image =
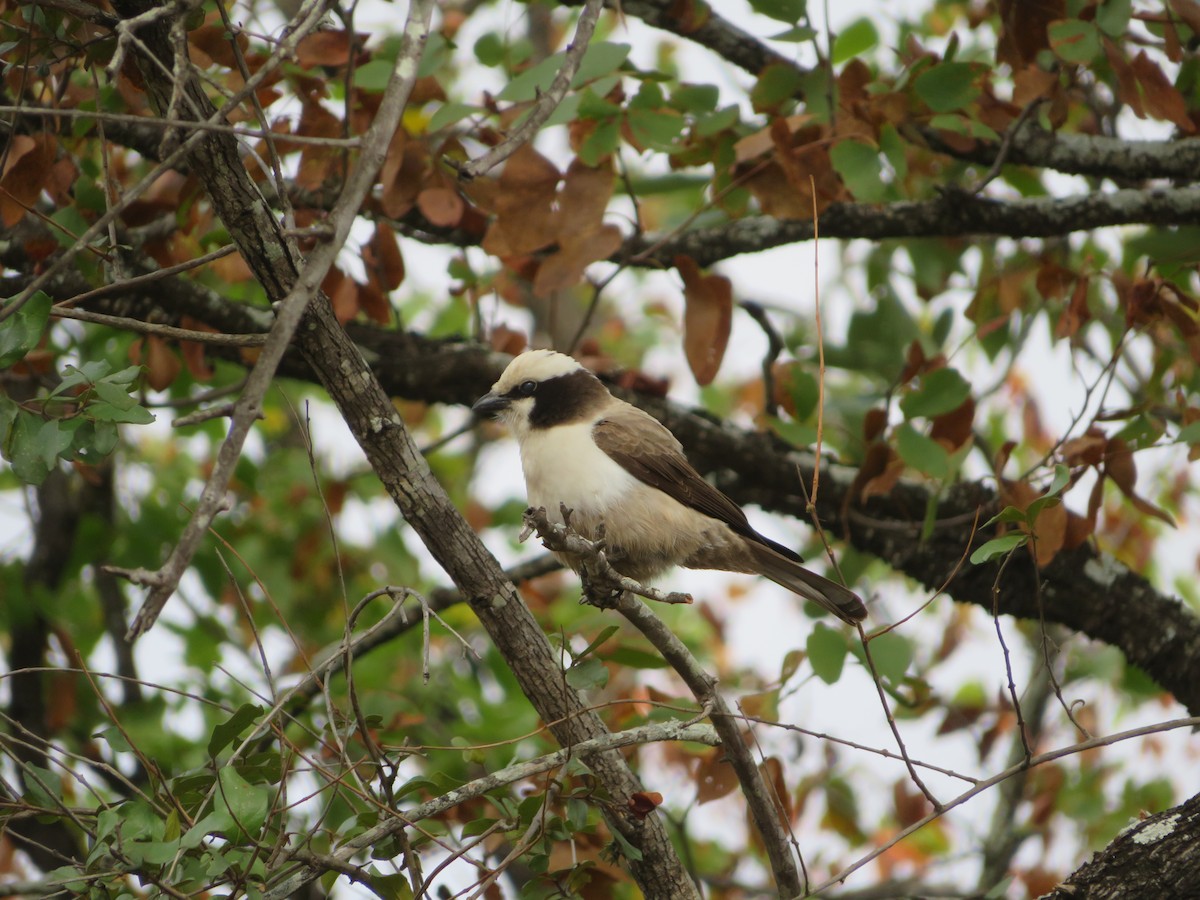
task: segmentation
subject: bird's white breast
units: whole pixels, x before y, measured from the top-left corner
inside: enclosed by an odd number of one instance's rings
[[[624,498],[641,484],[637,480],[596,445],[592,437],[592,423],[585,422],[542,429],[531,429],[521,436],[520,449],[530,506],[544,506],[552,520],[560,520],[559,507],[561,503],[587,517],[600,516],[618,506]]]

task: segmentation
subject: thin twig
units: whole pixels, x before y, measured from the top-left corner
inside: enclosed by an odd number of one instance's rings
[[[143,334],[153,335],[174,340],[184,340],[213,345],[237,347],[262,347],[267,342],[267,334],[225,334],[181,328],[164,324],[153,323],[130,317],[117,316],[60,306],[53,306],[50,312],[51,316],[99,324]]]
[[[564,52],[563,62],[546,92],[539,97],[532,109],[504,140],[480,157],[460,165],[450,162],[464,180],[470,180],[485,174],[510,156],[533,137],[563,100],[575,76],[595,29],[599,15],[604,5],[604,0],[588,0],[579,16],[574,37]]]
[[[803,888],[789,844],[788,835],[781,823],[769,790],[740,732],[738,718],[726,704],[717,689],[715,679],[707,673],[679,638],[636,595],[659,599],[653,594],[662,594],[614,573],[604,554],[603,543],[590,541],[571,530],[569,524],[550,524],[544,509],[526,510],[526,527],[536,530],[548,548],[581,558],[583,568],[593,582],[587,590],[592,600],[597,602],[600,592],[610,588],[610,582],[595,585],[595,578],[610,573],[621,588],[598,604],[616,609],[647,638],[684,681],[703,708],[711,711],[709,717],[721,738],[724,751],[735,772],[768,855],[778,890],[785,897],[797,896]],[[569,523],[569,510],[563,509],[563,518]]]
[[[1200,717],[1190,717],[1156,723],[1092,739],[1038,755],[1009,767],[963,792],[946,804],[899,831],[885,842],[873,849],[867,854],[813,889],[808,896],[816,896],[836,885],[843,883],[849,875],[865,866],[922,828],[949,812],[1004,781],[1030,769],[1065,757],[1138,737],[1184,728],[1200,727]]]
[[[364,152],[349,175],[328,220],[335,230],[332,239],[316,247],[286,296],[277,306],[277,319],[251,373],[216,462],[193,515],[164,565],[150,578],[150,591],[126,635],[131,641],[151,627],[178,584],[222,502],[229,479],[240,458],[242,445],[261,410],[262,400],[311,299],[318,294],[323,279],[347,238],[351,225],[383,162],[382,149],[390,142],[415,83],[434,3],[430,0],[421,0],[412,4],[391,78],[375,117],[363,140]]]
[[[563,766],[572,760],[605,751],[662,741],[702,743],[711,746],[720,745],[720,738],[711,726],[693,724],[685,727],[681,722],[667,722],[641,726],[580,742],[569,749],[563,749],[526,762],[505,767],[398,814],[393,813],[387,820],[345,842],[333,855],[335,859],[348,860],[364,849],[377,844],[413,823],[442,813],[469,800],[499,788]],[[304,866],[284,877],[262,893],[265,900],[282,900],[320,876],[322,869]]]

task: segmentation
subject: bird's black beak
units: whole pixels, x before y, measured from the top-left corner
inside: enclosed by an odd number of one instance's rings
[[[472,408],[472,412],[478,417],[494,417],[510,406],[510,399],[493,391],[486,394],[477,400]]]

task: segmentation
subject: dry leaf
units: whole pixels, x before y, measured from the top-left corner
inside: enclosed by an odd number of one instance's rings
[[[723,359],[731,328],[733,303],[731,281],[723,276],[701,273],[696,263],[690,256],[680,255],[673,260],[684,282],[685,311],[684,326],[684,351],[695,380],[701,387],[710,384],[715,377]]]
[[[1189,116],[1186,102],[1181,94],[1156,64],[1148,56],[1145,51],[1141,51],[1131,62],[1132,69],[1142,89],[1146,112],[1157,118],[1170,121],[1182,131],[1189,134],[1195,131],[1195,126]]]
[[[391,291],[397,289],[403,281],[405,274],[405,265],[393,230],[382,223],[378,223],[370,241],[363,249],[364,263],[372,279],[385,291]]]
[[[146,351],[144,363],[147,371],[147,382],[153,390],[162,391],[169,387],[180,374],[182,367],[182,362],[167,345],[164,340],[156,335],[149,335],[146,340]]]
[[[352,50],[358,54],[357,62],[361,64],[367,60],[367,55],[360,52],[369,35],[360,33],[353,36],[353,42],[349,32],[342,30],[329,30],[310,33],[300,41],[296,48],[295,54],[297,63],[303,68],[308,69],[319,66],[332,67],[342,67],[349,63]]]
[[[423,216],[432,224],[439,227],[450,228],[457,226],[463,215],[466,204],[454,189],[443,186],[421,189],[416,199],[417,206]]]
[[[12,227],[24,217],[27,209],[32,208],[50,176],[55,161],[56,145],[54,136],[45,132],[35,136],[17,135],[11,139],[3,171],[0,175],[0,222],[7,227]]]
[[[702,804],[724,797],[738,788],[738,780],[731,764],[725,759],[723,750],[717,746],[699,758],[694,768],[693,776],[697,786],[697,803]]]
[[[524,255],[543,248],[554,242],[557,228],[554,206],[560,174],[555,165],[527,144],[510,157],[499,179],[494,199],[496,216],[482,242],[483,248],[494,256],[505,257]]]

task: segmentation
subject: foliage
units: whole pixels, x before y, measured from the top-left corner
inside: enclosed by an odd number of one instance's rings
[[[445,4],[424,41],[405,41],[391,4],[82,4],[0,0],[4,131],[0,163],[0,497],[0,627],[7,666],[0,687],[0,874],[44,893],[281,896],[312,880],[402,898],[443,891],[529,897],[653,896],[645,872],[674,852],[711,897],[788,885],[769,833],[739,824],[753,780],[681,722],[714,709],[652,637],[574,600],[575,580],[545,570],[519,584],[555,659],[555,677],[534,686],[490,631],[478,597],[456,593],[467,552],[448,560],[388,503],[423,475],[370,468],[347,444],[387,424],[336,395],[300,330],[258,394],[252,380],[295,283],[343,225],[350,236],[311,301],[331,310],[361,352],[341,364],[362,384],[381,381],[439,483],[497,556],[516,560],[523,502],[462,408],[488,388],[500,354],[548,344],[571,352],[677,425],[689,452],[738,499],[801,518],[816,510],[850,584],[873,599],[865,634],[779,610],[747,582],[694,575],[699,606],[661,615],[741,713],[769,812],[797,834],[814,888],[871,859],[856,884],[948,880],[990,896],[1038,896],[1071,874],[1063,863],[1107,846],[1132,819],[1169,809],[1196,788],[1155,758],[1193,753],[1172,733],[1178,703],[1200,715],[1190,462],[1200,456],[1199,155],[1200,5],[1193,1],[934,2],[911,19],[821,11],[801,0],[624,2],[620,13],[542,4]],[[599,768],[575,755],[537,766],[563,743],[539,703],[571,693],[597,709],[607,730],[663,744],[625,752],[647,788],[621,796]],[[124,632],[192,520],[205,536],[179,566],[163,619],[131,649]],[[736,452],[721,458],[711,419],[662,402],[666,374],[721,419]],[[201,149],[224,140],[245,170],[206,169]],[[343,188],[374,158],[368,196],[343,210]],[[643,823],[665,823],[677,851],[630,839]],[[369,141],[403,87],[401,127]],[[815,483],[811,457],[792,451],[816,442],[831,460]],[[992,799],[987,847],[973,812],[979,793]],[[227,443],[238,422],[257,422],[246,445]]]

